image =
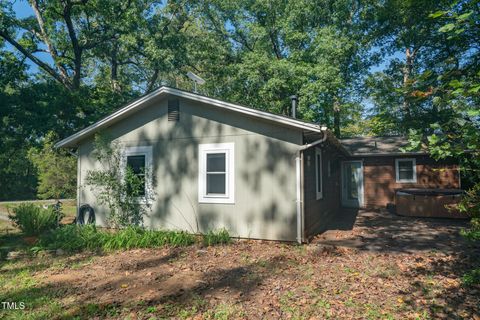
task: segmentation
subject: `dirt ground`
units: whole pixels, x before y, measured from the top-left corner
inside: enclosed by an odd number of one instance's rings
[[[63,291],[65,299],[64,305],[84,305],[92,303],[102,306],[127,306],[128,314],[134,318],[143,318],[142,311],[147,306],[153,307],[151,314],[163,317],[180,317],[181,313],[202,318],[214,310],[225,308],[230,318],[273,319],[288,318],[322,319],[327,317],[344,319],[385,318],[410,319],[420,318],[461,318],[470,319],[480,316],[480,288],[463,288],[458,276],[471,265],[470,256],[430,252],[411,254],[393,254],[361,252],[352,249],[312,246],[300,247],[269,242],[242,241],[227,246],[203,248],[198,247],[154,250],[135,250],[97,257],[85,264],[75,268],[66,265],[64,269],[47,270],[37,273],[36,277],[41,283]]]
[[[161,318],[196,319],[472,319],[480,320],[480,286],[463,286],[461,278],[466,271],[480,265],[479,250],[463,242],[455,243],[458,231],[462,227],[461,222],[421,221],[437,228],[423,230],[427,238],[420,237],[421,245],[408,244],[408,236],[414,232],[406,227],[397,239],[384,228],[395,228],[381,223],[385,217],[360,213],[354,231],[332,231],[303,246],[275,242],[238,240],[229,245],[210,247],[195,246],[189,247],[123,251],[109,254],[79,254],[63,258],[62,263],[38,269],[32,275],[36,282],[35,290],[46,288],[54,294],[63,311],[80,318],[150,319]],[[41,265],[55,257],[36,257],[32,262]],[[372,240],[374,235],[383,233],[387,240]],[[440,248],[429,248],[436,243],[440,243]],[[419,228],[419,221],[410,226]]]

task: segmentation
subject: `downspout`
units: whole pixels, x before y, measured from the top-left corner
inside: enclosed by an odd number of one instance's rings
[[[326,128],[321,128],[322,138],[311,143],[305,145],[298,149],[295,160],[296,164],[296,202],[297,224],[297,243],[302,244],[305,238],[304,229],[304,189],[303,180],[304,170],[303,151],[309,148],[313,147],[322,143],[326,141],[327,137]]]

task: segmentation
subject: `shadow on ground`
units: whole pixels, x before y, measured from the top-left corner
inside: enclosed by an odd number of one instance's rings
[[[398,216],[385,210],[373,211],[349,209],[343,209],[339,217],[328,226],[328,230],[314,239],[313,244],[341,246],[363,250],[383,252],[405,252],[427,251],[458,252],[470,249],[473,244],[469,244],[460,234],[461,229],[468,227],[468,220],[461,220],[434,218],[418,218]]]

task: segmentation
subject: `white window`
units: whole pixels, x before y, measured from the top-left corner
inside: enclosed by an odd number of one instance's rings
[[[399,159],[395,159],[396,175],[396,182],[399,183],[416,183],[417,179],[416,174],[416,159],[412,158],[403,158]]]
[[[322,199],[323,195],[322,172],[322,154],[320,149],[316,148],[315,149],[315,169],[316,189],[316,198],[317,200]]]
[[[139,201],[145,203],[151,200],[151,195],[153,191],[152,186],[152,146],[143,146],[141,147],[129,147],[125,148],[124,152],[123,163],[123,170],[130,168],[135,175],[139,177],[142,183],[138,186],[139,190],[134,190],[137,195]]]
[[[234,143],[222,143],[218,144],[199,144],[199,180],[198,178],[199,188],[198,201],[201,203],[234,203]]]

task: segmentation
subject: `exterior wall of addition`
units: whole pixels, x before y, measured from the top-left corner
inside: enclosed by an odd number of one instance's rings
[[[375,156],[371,157],[358,158],[363,159],[364,173],[364,195],[365,207],[370,208],[377,208],[384,207],[389,203],[394,203],[396,190],[403,188],[460,188],[459,165],[447,162],[438,162],[427,156],[400,156],[396,157],[392,156]],[[416,183],[397,183],[396,176],[395,159],[400,159],[403,158],[416,158]]]

